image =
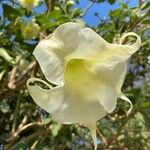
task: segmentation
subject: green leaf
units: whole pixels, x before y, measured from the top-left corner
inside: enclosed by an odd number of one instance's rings
[[[81,15],[82,11],[83,10],[79,8],[75,8],[72,12],[71,17],[74,18],[79,17]]]
[[[52,22],[48,23],[45,23],[42,27],[42,29],[48,29],[55,28],[59,25],[58,22]]]
[[[61,11],[57,10],[54,10],[54,11],[50,13],[48,17],[51,18],[53,18],[58,19],[61,15],[62,17],[62,15]]]
[[[23,141],[17,143],[13,146],[12,150],[23,150],[28,149],[28,147],[27,143],[26,143]]]
[[[44,119],[44,124],[48,125],[46,124],[48,124],[53,120],[49,117]]]
[[[115,0],[108,0],[108,1],[111,5],[115,3],[117,1]]]
[[[45,14],[41,14],[37,16],[36,17],[37,21],[39,21],[43,26],[43,23],[45,27],[45,24],[53,24],[55,20],[56,20],[63,16],[61,12],[58,10],[56,10],[52,12],[47,16]]]
[[[0,36],[0,46],[5,45],[9,45],[10,44],[8,39],[4,37]]]
[[[146,24],[149,25],[150,23],[150,19],[148,19],[150,18],[146,19],[141,22],[142,24]]]
[[[3,15],[10,20],[13,21],[19,16],[23,15],[24,14],[24,10],[23,12],[24,9],[16,9],[10,6],[11,5],[3,4]]]
[[[143,3],[143,4],[141,8],[143,10],[149,8],[150,8],[150,1],[149,1],[146,3],[147,2]]]
[[[147,108],[150,107],[150,102],[145,102],[140,106],[144,108],[147,107]]]
[[[44,14],[39,14],[41,15],[36,16],[36,20],[40,22],[42,24],[49,23],[49,19],[48,16],[47,16]]]
[[[0,110],[4,113],[5,113],[9,112],[9,108],[10,108],[6,101],[4,100],[5,101],[1,101],[0,104]]]
[[[99,3],[106,1],[104,0],[98,0]]]
[[[2,79],[4,74],[5,74],[6,70],[4,70],[0,72],[0,82],[1,80]]]
[[[57,123],[55,124],[53,124],[52,127],[52,134],[53,136],[57,136],[59,131],[61,128],[61,124]]]
[[[121,9],[117,9],[115,10],[110,12],[110,14],[113,18],[114,17],[121,15],[119,14],[123,12],[122,11]]]
[[[9,55],[6,49],[2,48],[0,48],[0,57],[1,57],[7,61],[13,64],[14,63],[14,59]]]

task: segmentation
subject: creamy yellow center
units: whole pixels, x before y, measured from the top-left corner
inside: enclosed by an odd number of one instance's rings
[[[86,64],[85,60],[77,59],[71,59],[67,64],[65,72],[65,83],[68,88],[69,86],[69,90],[70,88],[73,93],[74,91],[76,95],[83,96],[83,97],[91,95],[91,88],[95,88],[97,87],[97,83],[99,82],[97,77],[96,74],[89,72],[86,68]]]

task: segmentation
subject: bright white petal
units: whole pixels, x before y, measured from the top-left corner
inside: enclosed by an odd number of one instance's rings
[[[116,105],[117,97],[120,95],[121,91],[122,84],[123,84],[127,68],[127,61],[130,56],[136,51],[138,50],[140,43],[140,39],[138,36],[136,42],[132,45],[119,45],[106,43],[105,49],[106,48],[107,49],[106,52],[103,52],[100,54],[95,55],[94,57],[88,58],[90,56],[87,56],[86,61],[87,59],[86,65],[86,69],[90,71],[88,72],[91,72],[99,74],[100,79],[103,81],[103,86],[105,83],[104,89],[100,89],[101,93],[106,93],[102,95],[106,96],[106,98],[100,99],[101,104],[103,105],[108,112],[112,112],[115,109]],[[133,35],[137,36],[136,34],[132,33],[126,35]],[[103,92],[106,91],[108,92]],[[109,97],[111,96],[112,98]],[[106,90],[105,88],[106,86]]]
[[[61,87],[53,88],[47,83],[45,81],[35,78],[30,78],[27,82],[27,87],[29,91],[30,94],[35,102],[42,108],[48,112],[52,114],[54,114],[59,110],[62,105],[63,97],[63,89]],[[37,82],[44,84],[44,85],[50,89],[43,89],[39,86],[35,84],[36,85],[32,85],[30,84]]]
[[[89,128],[92,138],[94,142],[94,150],[97,150],[97,142],[96,129],[96,123],[93,122],[93,124],[88,124],[87,127]]]
[[[97,84],[99,84],[97,90],[99,90],[99,94],[100,96],[99,100],[100,102],[109,113],[113,111],[116,108],[117,98],[120,94],[121,92],[121,88],[124,81],[125,76],[127,68],[127,64],[126,62],[118,64],[115,66],[111,68],[105,66],[105,67],[97,62],[98,63],[93,62],[95,63],[89,61],[89,63],[87,60],[86,68],[90,71],[88,72],[92,72],[96,74],[98,74],[97,75],[99,82],[97,80]]]
[[[64,124],[80,123],[85,125],[94,123],[98,120],[102,118],[106,115],[106,112],[101,104],[93,98],[94,99],[85,99],[85,98],[78,95],[69,90],[65,89],[65,92],[63,104],[61,108],[59,110],[54,116],[55,119],[60,122]]]
[[[132,53],[133,54],[140,48],[141,44],[141,40],[139,36],[136,33],[130,32],[123,35],[120,40],[120,44],[111,44],[106,41],[99,35],[92,30],[88,28],[84,28],[83,30],[82,28],[82,35],[84,35],[80,37],[83,37],[80,39],[81,41],[76,50],[76,51],[73,52],[70,57],[71,59],[75,58],[86,59],[101,59],[101,63],[104,59],[111,60],[106,64],[110,64],[108,63],[113,60],[114,61],[118,62],[118,60],[119,59],[114,59],[114,57],[116,58],[120,58],[119,60],[122,61],[124,61],[131,57]],[[134,44],[122,45],[123,41],[129,36],[134,36],[137,38]]]
[[[95,74],[93,74],[87,71],[84,65],[84,61],[82,60],[74,59],[69,61],[66,67],[65,73],[64,98],[63,105],[61,109],[60,110],[60,114],[58,111],[58,115],[54,118],[58,118],[61,122],[76,123],[83,123],[83,124],[87,123],[91,123],[92,121],[96,121],[103,117],[106,113],[106,112],[101,104],[100,105],[99,99],[107,99],[105,98],[113,99],[114,97],[113,89],[108,89],[109,87],[110,86],[106,87],[106,84]],[[109,94],[107,94],[108,90],[110,92],[110,96],[104,96]]]
[[[48,41],[42,41],[40,44],[35,50],[33,54],[34,54],[47,80],[54,84],[59,85],[63,85],[64,81],[64,68],[63,63],[64,63],[60,56],[59,56],[55,53],[52,51],[48,51],[48,49],[44,48],[43,45],[46,45]]]
[[[121,38],[120,41],[120,45],[122,45],[122,44],[126,38],[126,37],[131,36],[135,36],[137,38],[135,42],[134,43],[130,45],[131,44],[127,45],[123,45],[123,47],[121,46],[128,55],[132,55],[133,54],[140,48],[141,44],[141,39],[136,33],[132,32],[127,32],[129,33],[125,33]]]
[[[63,78],[64,72],[64,58],[68,55],[74,51],[75,51],[79,44],[82,35],[80,26],[76,23],[65,23],[57,28],[54,32],[53,34],[42,40],[40,42],[35,49],[33,53],[39,63],[42,70],[47,80],[57,85],[63,84],[64,82]]]
[[[91,58],[97,56],[97,54],[100,54],[107,51],[106,47],[107,43],[103,38],[91,29],[89,28],[85,28],[81,30],[82,35],[80,39],[80,43],[76,49],[76,51],[74,51],[70,56],[69,55],[67,59],[69,60],[70,59],[76,58],[80,59],[84,59]]]

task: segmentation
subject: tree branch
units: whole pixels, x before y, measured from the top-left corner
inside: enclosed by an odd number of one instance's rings
[[[100,138],[103,142],[105,146],[108,146],[108,144],[107,140],[104,136],[100,131],[98,128],[96,130]]]
[[[85,8],[83,12],[80,16],[81,17],[85,16],[88,10],[93,6],[94,2],[95,1],[91,1],[87,7]]]
[[[51,12],[54,10],[55,2],[55,0],[48,0],[48,2],[46,2],[47,8],[46,15],[48,16],[50,13]]]

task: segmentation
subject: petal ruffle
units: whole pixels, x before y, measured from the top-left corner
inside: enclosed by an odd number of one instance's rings
[[[127,68],[127,63],[126,61],[122,63],[115,64],[113,67],[113,61],[112,63],[111,61],[112,65],[111,63],[112,66],[108,66],[102,63],[89,61],[89,63],[87,60],[86,68],[90,71],[88,72],[92,72],[96,74],[98,74],[97,75],[101,81],[101,83],[99,83],[99,88],[96,89],[99,89],[99,94],[100,94],[102,98],[99,99],[100,102],[109,113],[113,111],[116,107],[117,99],[119,96],[121,92],[121,88],[124,81],[125,76]]]
[[[121,38],[120,41],[120,45],[121,45],[123,46],[122,47],[127,54],[131,56],[133,54],[140,48],[141,44],[141,39],[136,33],[132,32],[127,32],[129,33],[125,33]],[[135,36],[137,38],[135,42],[134,43],[130,45],[131,44],[125,45],[123,45],[122,44],[126,38],[127,37],[129,36]]]
[[[106,115],[106,112],[103,107],[99,102],[94,99],[88,99],[88,100],[84,98],[79,95],[77,95],[69,90],[65,88],[64,95],[64,99],[62,107],[59,110],[54,116],[55,119],[60,122],[64,124],[80,123],[85,125],[94,123],[98,120],[102,118]]]
[[[76,50],[82,37],[81,30],[80,26],[76,23],[73,23],[69,22],[71,23],[66,23],[60,26],[55,30],[53,34],[42,40],[40,42],[35,49],[33,53],[39,63],[40,66],[47,80],[54,84],[59,85],[64,83],[64,77],[63,79],[64,71],[64,61],[65,57],[71,53]]]
[[[37,46],[33,54],[34,54],[47,80],[54,84],[59,85],[63,85],[64,81],[64,70],[63,61],[62,57],[57,55],[57,54],[52,51],[50,51],[46,48],[44,48],[44,44],[45,45],[49,42],[45,40],[46,41],[41,41],[40,45]]]
[[[88,100],[84,99],[75,93],[71,92],[70,89],[69,89],[65,87],[60,87],[52,88],[49,84],[42,80],[37,78],[30,78],[27,82],[27,86],[30,94],[36,103],[42,108],[48,112],[51,113],[54,118],[58,121],[64,124],[78,123],[87,124],[95,122],[106,115],[106,112],[101,104],[97,101],[93,99],[94,100]],[[35,82],[38,82],[43,84],[49,88],[50,89],[43,89],[39,86],[35,84],[36,85],[33,85],[31,84]]]
[[[96,136],[96,121],[100,119],[105,116],[107,112],[111,112],[115,109],[118,97],[130,103],[130,108],[127,114],[131,111],[132,107],[132,103],[126,96],[121,93],[121,88],[124,81],[125,76],[127,68],[127,61],[131,56],[134,53],[138,50],[141,44],[141,38],[136,34],[131,32],[126,34],[122,36],[120,40],[120,44],[111,44],[106,41],[100,36],[92,30],[88,28],[82,29],[77,23],[73,23],[69,22],[71,23],[66,23],[60,26],[55,30],[53,34],[42,40],[35,49],[33,54],[34,54],[47,80],[58,86],[54,88],[44,81],[36,78],[30,78],[27,82],[27,86],[30,93],[35,102],[44,109],[48,112],[51,113],[54,119],[64,124],[80,123],[86,125],[90,130],[94,143],[95,150],[97,149]],[[121,45],[127,36],[135,36],[137,39],[135,43],[130,45]],[[43,84],[50,89],[43,89],[37,85],[31,85],[32,82],[39,82]]]
[[[120,45],[118,44],[111,44],[107,42],[100,36],[92,30],[88,28],[86,28],[82,29],[77,23],[75,23],[69,22],[71,23],[66,23],[58,27],[54,32],[54,33],[40,42],[33,53],[38,61],[44,74],[49,81],[55,84],[59,85],[64,83],[64,73],[65,61],[74,58],[78,58],[82,59],[93,58],[97,59],[97,58],[101,60],[101,63],[104,59],[108,62],[104,64],[108,66],[113,60],[113,64],[119,63],[118,62],[118,60],[122,62],[126,61],[134,52],[138,50],[141,44],[140,38],[139,38],[137,34],[133,33],[128,33],[122,36],[120,40]],[[125,38],[131,35],[136,36],[137,38],[136,42],[134,44],[130,45],[121,45]]]
[[[60,114],[58,111],[57,117],[54,118],[59,118],[60,122],[69,123],[75,123],[90,124],[93,122],[95,122],[101,118],[106,115],[106,112],[101,104],[100,104],[98,99],[106,94],[104,90],[103,83],[96,74],[93,74],[87,71],[85,67],[84,60],[76,59],[71,59],[67,64],[65,71],[65,76],[64,95],[64,99],[62,108],[60,110]],[[111,98],[111,94],[110,97],[108,98]]]
[[[28,79],[27,83],[27,87],[29,91],[30,94],[35,102],[42,108],[48,112],[52,114],[58,113],[57,112],[60,108],[62,106],[63,98],[63,91],[62,87],[52,88],[49,84],[42,80],[37,78],[32,78]],[[30,85],[33,83],[35,82],[39,82],[43,84],[50,89],[43,89],[39,86],[35,84],[36,85]]]
[[[90,130],[94,144],[94,149],[96,150],[97,148],[97,144],[96,139],[97,141],[96,134],[96,121],[102,118],[106,115],[106,112],[101,104],[93,97],[93,99],[89,99],[87,100],[88,97],[81,97],[81,95],[77,95],[76,93],[72,92],[67,88],[69,87],[52,88],[49,84],[44,81],[40,79],[34,78],[30,78],[27,82],[27,86],[30,94],[36,103],[42,108],[48,112],[52,114],[53,118],[59,122],[65,124],[80,123],[86,125]],[[43,84],[49,88],[50,89],[43,89],[37,85],[29,85],[34,82],[39,82]]]
[[[85,28],[81,30],[82,35],[80,39],[80,43],[74,52],[70,54],[67,58],[68,60],[71,59],[76,58],[81,59],[85,59],[95,57],[99,54],[100,54],[107,51],[106,47],[108,43],[107,41],[106,41],[98,34],[91,29],[89,28]]]
[[[135,43],[131,45],[119,45],[106,43],[105,48],[105,52],[100,53],[102,54],[97,53],[97,56],[91,57],[91,58],[87,55],[85,59],[87,60],[86,67],[89,72],[91,72],[99,74],[100,79],[104,81],[106,85],[106,86],[103,87],[107,87],[107,93],[104,94],[105,95],[106,94],[106,98],[104,99],[100,99],[101,104],[103,105],[108,112],[112,112],[115,109],[116,105],[117,98],[109,99],[109,91],[113,91],[108,89],[113,89],[116,91],[117,95],[118,98],[121,92],[121,89],[125,76],[127,68],[127,61],[131,55],[139,49],[141,42],[139,37],[134,33],[127,33],[129,34],[125,34],[121,40],[121,41],[127,36],[132,35],[137,37],[137,39]],[[73,58],[78,56],[74,54]]]

